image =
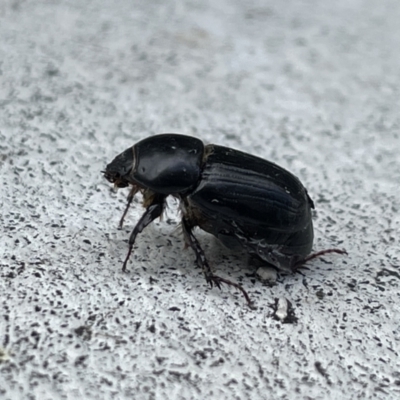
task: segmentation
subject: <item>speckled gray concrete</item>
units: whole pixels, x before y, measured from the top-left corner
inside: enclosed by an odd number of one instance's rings
[[[0,106],[1,231],[0,398],[5,399],[292,399],[400,398],[399,326],[400,132],[400,4],[398,0],[334,1],[223,1],[182,2],[105,0],[101,1],[2,1],[0,5]],[[231,288],[209,289],[189,250],[185,252],[173,201],[165,219],[145,231],[137,240],[128,275],[120,270],[127,248],[127,237],[142,211],[139,202],[132,208],[122,231],[116,228],[125,204],[126,191],[114,192],[99,173],[114,156],[143,137],[160,132],[180,132],[257,154],[288,168],[304,182],[315,202],[316,250],[334,246],[347,248],[349,257],[332,256],[312,261],[303,275],[282,277],[272,289],[261,284],[242,255],[227,252],[206,233],[196,232],[214,268],[245,286],[258,308],[251,311],[240,294]],[[297,323],[284,324],[273,319],[271,307],[277,297],[286,297],[293,305]]]

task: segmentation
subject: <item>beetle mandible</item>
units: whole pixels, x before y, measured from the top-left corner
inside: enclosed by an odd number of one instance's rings
[[[247,253],[280,270],[294,272],[307,261],[327,253],[346,253],[345,250],[329,249],[310,254],[313,243],[313,228],[311,210],[315,205],[297,177],[274,163],[240,151],[214,144],[204,145],[202,141],[194,137],[172,133],[152,136],[142,140],[118,155],[103,171],[105,178],[119,188],[131,186],[126,208],[120,221],[121,228],[130,205],[136,193],[141,192],[143,196],[144,213],[132,231],[129,240],[129,249],[122,268],[125,272],[137,235],[148,225],[163,214],[167,196],[171,195],[179,199],[182,216],[181,223],[185,241],[195,252],[197,265],[202,268],[207,282],[220,288],[222,283],[234,286],[241,291],[250,305],[252,301],[242,286],[213,273],[202,248],[193,233],[193,228],[197,226],[217,237],[228,247],[242,246]]]

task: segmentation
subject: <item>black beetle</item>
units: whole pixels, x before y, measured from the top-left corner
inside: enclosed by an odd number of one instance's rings
[[[130,205],[136,193],[140,191],[143,196],[143,205],[146,210],[134,228],[130,236],[128,253],[123,264],[123,271],[125,271],[136,237],[144,228],[161,215],[165,207],[167,196],[172,195],[179,199],[182,213],[182,228],[186,243],[191,246],[196,255],[196,264],[202,268],[207,282],[220,288],[222,283],[234,286],[242,292],[249,304],[252,304],[246,291],[238,284],[214,274],[211,270],[201,246],[193,233],[193,228],[197,226],[215,236],[229,247],[242,246],[249,254],[279,269],[294,272],[304,263],[320,255],[334,252],[343,254],[345,250],[333,249],[324,250],[310,255],[313,242],[313,228],[311,210],[314,206],[313,202],[299,179],[286,170],[273,163],[237,150],[213,144],[205,145],[197,138],[176,134],[160,134],[142,140],[116,157],[103,171],[105,178],[119,188],[132,186],[126,208],[120,221],[121,226]]]

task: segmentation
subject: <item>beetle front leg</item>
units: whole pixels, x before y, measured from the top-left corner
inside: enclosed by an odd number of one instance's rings
[[[127,204],[123,214],[120,220],[119,225],[119,229],[122,229],[123,223],[126,215],[128,211],[134,197],[138,191],[138,187],[136,186],[132,186],[131,190],[128,195],[127,200]]]
[[[227,279],[221,277],[217,275],[213,274],[205,256],[204,252],[199,243],[197,239],[194,235],[192,231],[193,226],[186,218],[182,218],[182,227],[186,242],[190,245],[195,253],[196,257],[196,264],[202,269],[206,279],[207,283],[209,283],[212,288],[214,284],[221,290],[221,284],[224,283],[234,287],[241,291],[250,307],[253,304],[249,296],[242,286],[238,284]]]
[[[164,209],[165,197],[161,196],[156,196],[151,204],[147,207],[145,212],[140,219],[132,231],[129,240],[129,247],[127,255],[123,264],[122,271],[125,272],[126,270],[127,263],[130,257],[137,235],[143,231],[143,229],[147,226],[157,218],[160,217]]]

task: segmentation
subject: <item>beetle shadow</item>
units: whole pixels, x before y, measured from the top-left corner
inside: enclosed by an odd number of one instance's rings
[[[257,282],[259,282],[268,286],[273,286],[276,282],[280,280],[280,274],[276,268],[262,260],[252,256],[239,244],[233,247],[228,247],[216,237],[209,234],[205,234],[204,237],[209,242],[207,246],[207,253],[209,256],[209,261],[213,268],[214,272],[226,275],[242,284],[246,285],[246,280],[252,281],[253,285]],[[265,282],[258,276],[257,272],[260,268],[265,269],[271,269],[275,271],[277,278],[272,282]]]
[[[133,256],[128,265],[128,273],[137,273],[152,285],[159,281],[163,282],[162,286],[167,290],[177,290],[177,286],[184,290],[189,286],[198,291],[210,289],[200,268],[196,266],[195,255],[190,246],[185,246],[185,241],[179,221],[167,217],[160,221],[156,221],[148,227],[138,238],[134,246]],[[308,275],[308,270],[313,270],[309,266],[305,266],[295,274],[286,273],[278,270],[269,264],[255,257],[250,256],[240,245],[235,248],[229,248],[216,237],[197,228],[194,232],[214,273],[242,285],[245,290],[250,290],[255,293],[265,286],[271,287],[282,284],[286,287],[303,283],[305,287]],[[321,268],[316,268],[320,272],[310,280],[321,278]],[[269,270],[265,280],[265,273],[260,276],[259,270]],[[131,226],[127,225],[122,229],[128,233]],[[233,294],[235,290],[228,290]],[[270,274],[272,270],[276,274]],[[238,292],[237,297],[241,297]]]

